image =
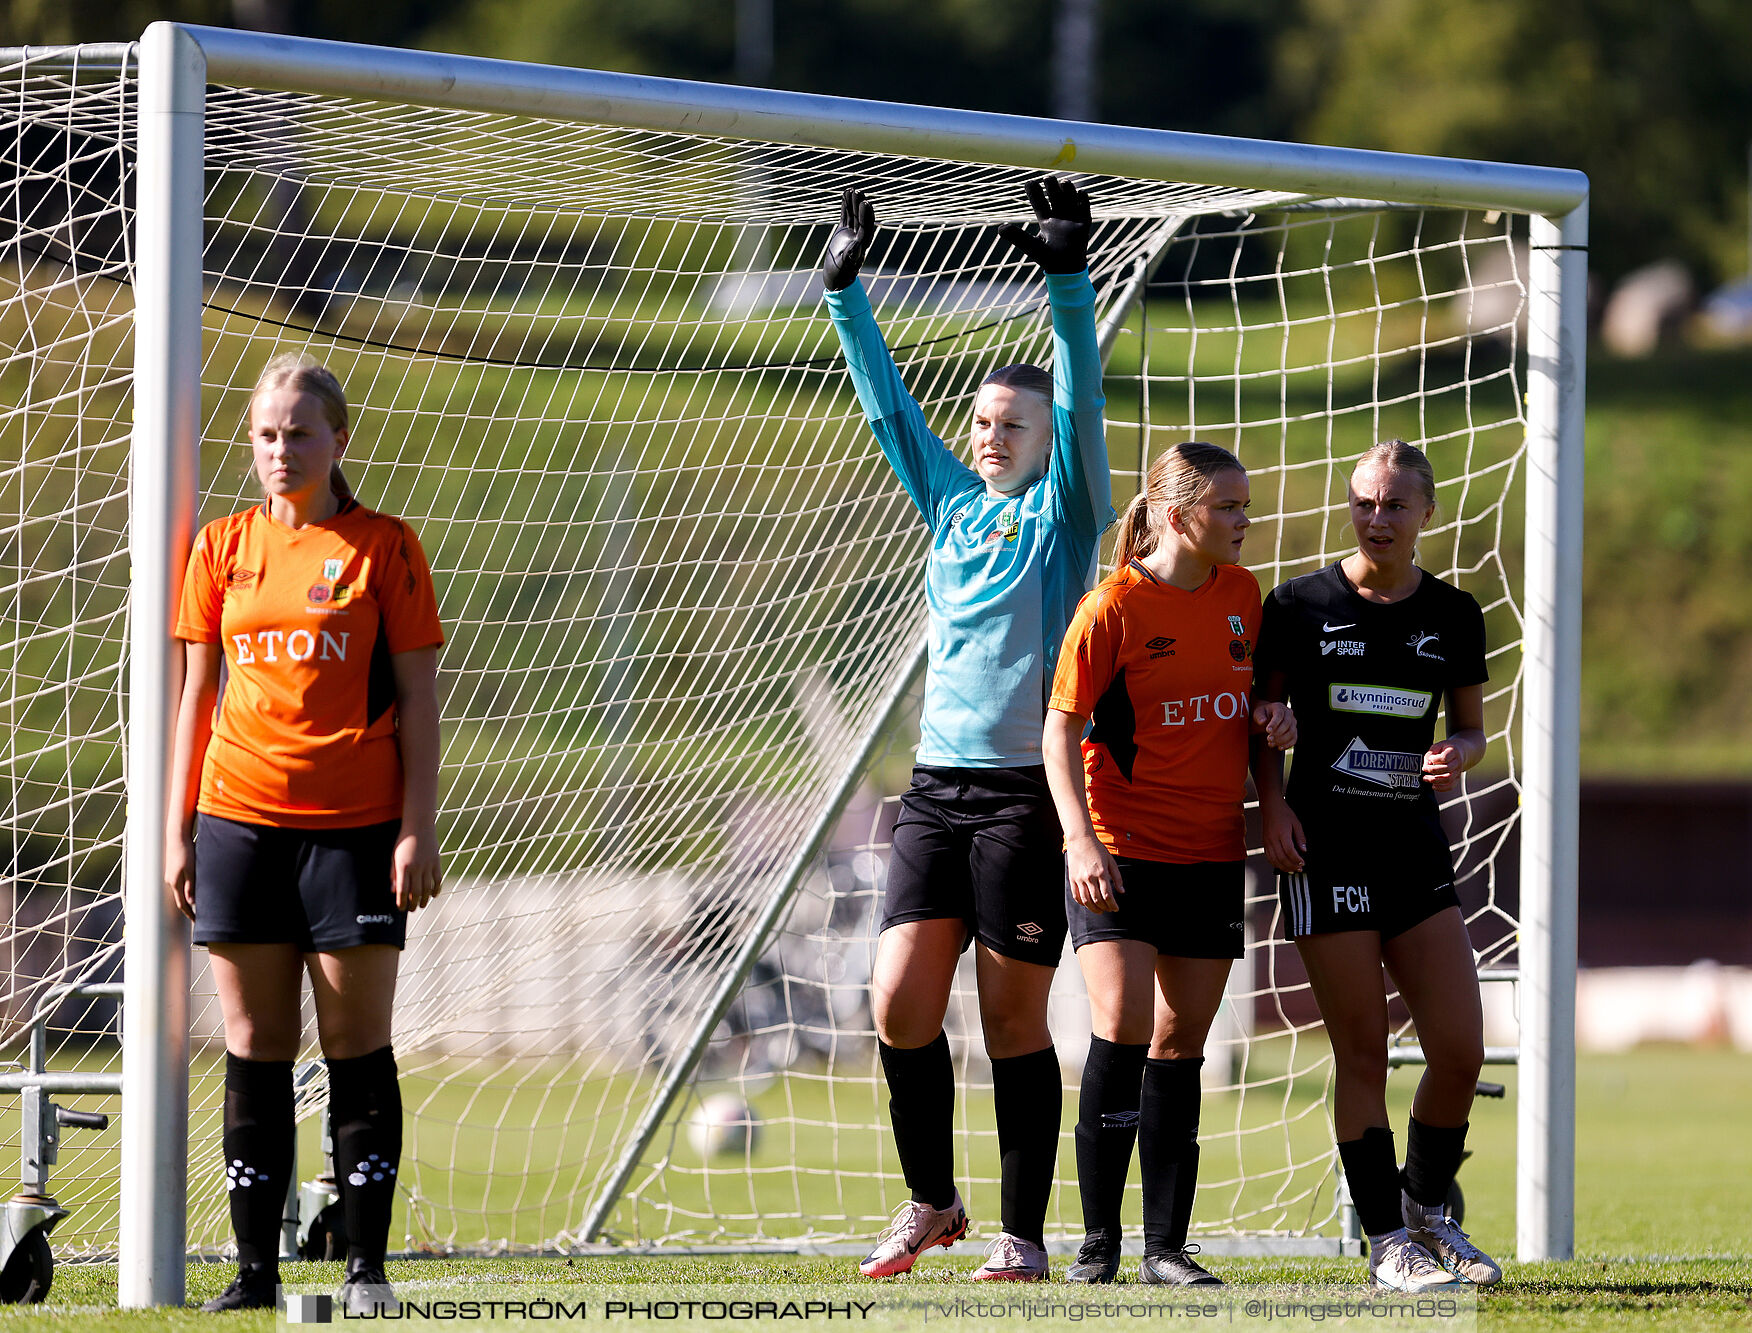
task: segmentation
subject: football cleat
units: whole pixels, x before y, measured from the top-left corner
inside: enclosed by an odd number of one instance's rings
[[[1107,1284],[1115,1282],[1120,1264],[1120,1243],[1103,1231],[1092,1231],[1087,1233],[1075,1261],[1065,1274],[1065,1280],[1072,1283],[1093,1284]]]
[[[1402,1195],[1403,1214],[1410,1238],[1423,1247],[1446,1269],[1476,1286],[1492,1286],[1502,1279],[1502,1270],[1496,1262],[1475,1245],[1457,1223],[1447,1217],[1440,1206],[1427,1208]]]
[[[382,1269],[361,1262],[357,1267],[350,1266],[342,1285],[336,1295],[334,1302],[350,1315],[372,1317],[397,1316],[401,1311],[401,1306]]]
[[[1003,1231],[992,1244],[985,1263],[970,1275],[970,1281],[1045,1281],[1048,1275],[1048,1256],[1042,1247]]]
[[[1140,1280],[1147,1284],[1170,1285],[1224,1285],[1219,1278],[1207,1271],[1190,1256],[1199,1251],[1195,1244],[1178,1251],[1170,1251],[1145,1256],[1140,1266]]]
[[[1388,1234],[1371,1243],[1369,1269],[1372,1287],[1413,1294],[1439,1290],[1448,1290],[1469,1285],[1465,1280],[1444,1268],[1427,1249],[1402,1229]]]
[[[909,1271],[922,1251],[934,1246],[948,1247],[967,1234],[969,1223],[965,1209],[957,1191],[949,1207],[936,1209],[915,1200],[908,1200],[897,1212],[893,1221],[870,1253],[859,1265],[859,1271],[866,1277],[878,1278],[891,1276]]]
[[[200,1308],[202,1312],[215,1313],[235,1310],[276,1309],[279,1278],[277,1271],[264,1265],[241,1265],[238,1274],[222,1294],[204,1303]]]

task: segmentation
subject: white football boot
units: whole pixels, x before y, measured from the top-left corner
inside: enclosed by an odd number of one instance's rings
[[[1411,1238],[1405,1229],[1370,1238],[1369,1269],[1372,1287],[1413,1294],[1466,1287],[1469,1283],[1440,1265],[1428,1249]]]
[[[1410,1238],[1423,1247],[1445,1268],[1476,1286],[1492,1286],[1503,1277],[1500,1265],[1477,1247],[1453,1220],[1449,1219],[1440,1205],[1425,1207],[1402,1193],[1402,1212]]]

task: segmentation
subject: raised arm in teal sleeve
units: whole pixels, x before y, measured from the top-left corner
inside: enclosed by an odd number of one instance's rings
[[[1094,321],[1095,292],[1087,273],[1045,275],[1052,312],[1054,335],[1055,424],[1053,448],[1049,466],[1064,519],[1085,536],[1096,536],[1115,520],[1111,504],[1111,472],[1105,443],[1103,377]]]
[[[981,483],[973,470],[957,460],[945,444],[928,429],[921,409],[906,389],[874,319],[862,281],[854,281],[843,290],[826,292],[824,298],[840,341],[858,398],[878,444],[929,527],[936,529],[942,500]]]

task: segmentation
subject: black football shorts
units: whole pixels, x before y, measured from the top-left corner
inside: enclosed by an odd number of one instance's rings
[[[195,943],[292,943],[304,952],[330,952],[365,944],[406,945],[406,914],[395,906],[392,885],[393,854],[400,827],[399,821],[352,828],[308,830],[246,824],[201,813],[197,818],[195,846]]]
[[[1042,767],[978,769],[917,766],[909,790],[901,798],[883,904],[882,929],[918,920],[958,918],[966,923],[968,943],[976,937],[996,954],[1056,967],[1064,942],[1062,831]]]

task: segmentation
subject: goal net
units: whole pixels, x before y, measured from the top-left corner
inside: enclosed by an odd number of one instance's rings
[[[216,83],[206,101],[200,521],[255,501],[244,425],[249,386],[271,355],[306,350],[336,370],[354,407],[347,475],[363,502],[409,519],[431,559],[448,639],[442,657],[445,896],[413,919],[394,1026],[407,1110],[407,1157],[392,1242],[430,1252],[620,1244],[834,1244],[873,1234],[902,1199],[866,992],[892,818],[915,738],[925,532],[862,420],[819,297],[817,261],[845,182],[870,192],[882,227],[866,272],[878,320],[934,430],[954,442],[985,370],[1052,354],[1043,284],[994,238],[1038,173],[1017,167]],[[1513,963],[1516,902],[1504,866],[1516,825],[1526,220],[1517,214],[1411,209],[1274,191],[1092,174],[1094,276],[1108,366],[1108,442],[1118,506],[1172,441],[1200,437],[1235,449],[1252,473],[1255,521],[1244,556],[1266,587],[1345,553],[1344,481],[1351,460],[1380,437],[1401,436],[1428,449],[1442,486],[1422,563],[1477,595],[1491,628],[1490,759],[1447,807],[1481,961]],[[134,289],[136,71],[131,47],[8,53],[0,102],[0,437],[5,923],[0,1057],[15,1076],[39,1068],[113,1078],[120,1065],[116,999],[78,990],[119,976]],[[1249,945],[1209,1052],[1199,1235],[1336,1236],[1328,1051],[1263,873],[1250,879]],[[190,1247],[211,1252],[228,1241],[220,1153],[222,1020],[196,950],[189,1135]],[[971,977],[961,978],[948,1020],[958,1077],[956,1171],[981,1232],[996,1234],[998,1154]],[[62,1257],[114,1252],[118,1131],[67,1131],[49,1181],[70,1215],[54,1237]],[[1052,1013],[1068,1094],[1053,1234],[1080,1231],[1069,1133],[1088,1022],[1076,965],[1066,957]],[[302,1175],[315,1176],[324,1078],[315,1064],[301,1090]],[[1,1104],[8,1152],[25,1146],[16,1077]],[[56,1093],[65,1106],[117,1111],[97,1093]]]

